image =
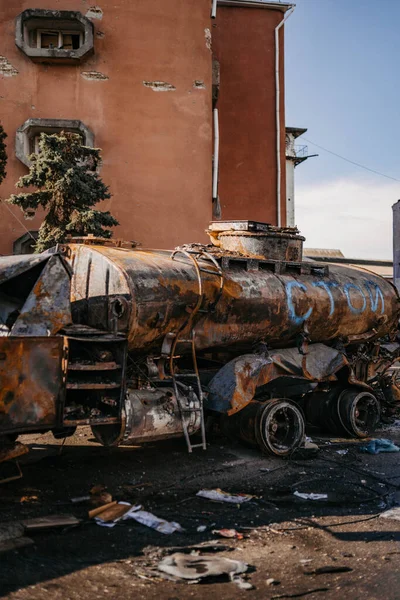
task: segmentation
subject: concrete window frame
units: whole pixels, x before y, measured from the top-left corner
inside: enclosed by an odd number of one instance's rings
[[[58,64],[76,64],[81,62],[94,52],[94,28],[92,22],[78,11],[64,11],[40,9],[27,9],[16,18],[15,44],[21,51],[33,61]],[[62,48],[64,36],[79,34],[79,48]],[[57,47],[41,47],[41,37],[47,33],[51,33],[57,40]]]
[[[38,237],[38,230],[31,230],[33,231],[28,231],[16,239],[13,243],[13,255],[26,254],[30,254],[34,253],[34,245]]]
[[[85,146],[94,147],[94,134],[81,120],[55,119],[35,119],[31,118],[26,121],[16,131],[15,152],[18,159],[24,164],[29,167],[31,164],[28,157],[32,152],[37,151],[37,139],[40,133],[61,133],[61,131],[76,133],[81,136]]]

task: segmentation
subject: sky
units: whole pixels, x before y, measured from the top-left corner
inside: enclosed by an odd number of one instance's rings
[[[309,159],[297,167],[295,173],[295,194],[296,224],[307,239],[305,247],[338,248],[348,257],[392,259],[392,204],[400,198],[400,72],[399,68],[400,46],[400,0],[295,0],[296,8],[285,24],[286,126],[306,127],[308,131],[297,143],[308,145],[309,154],[319,153],[318,157]],[[310,141],[348,159],[393,178],[397,181],[369,172],[319,149]]]

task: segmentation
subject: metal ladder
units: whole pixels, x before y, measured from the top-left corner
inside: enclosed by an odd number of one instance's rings
[[[195,448],[200,447],[206,450],[206,438],[204,412],[204,394],[202,390],[197,361],[194,325],[196,314],[207,313],[214,309],[222,294],[224,282],[223,272],[219,264],[212,255],[202,250],[182,248],[178,248],[172,253],[171,258],[176,261],[178,255],[182,255],[194,264],[198,280],[198,298],[195,306],[190,310],[188,318],[175,334],[169,334],[170,339],[173,338],[169,354],[169,365],[174,391],[180,410],[183,430],[189,453]],[[202,273],[214,275],[220,279],[218,292],[215,300],[208,308],[204,308],[204,283],[202,277]],[[191,353],[193,369],[188,373],[176,374],[175,361],[179,356],[178,349],[179,344],[189,344],[191,348]],[[189,379],[194,381],[199,404],[185,406],[186,399],[180,393],[179,384]],[[189,414],[195,415],[200,412],[201,438],[201,444],[192,444],[186,418]],[[214,269],[206,268],[199,263],[200,260],[210,262]],[[182,337],[185,330],[190,332],[186,337]]]

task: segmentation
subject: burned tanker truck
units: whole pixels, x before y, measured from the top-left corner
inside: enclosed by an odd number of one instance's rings
[[[0,257],[0,441],[9,443],[24,433],[52,431],[57,438],[71,436],[78,426],[90,425],[96,440],[107,446],[183,437],[190,452],[195,447],[205,448],[208,417],[225,435],[258,446],[262,451],[285,457],[304,443],[306,422],[336,435],[364,437],[374,431],[382,412],[394,412],[400,393],[392,367],[400,355],[397,333],[400,308],[398,292],[390,282],[364,269],[302,260],[303,239],[295,228],[279,228],[251,221],[220,222],[209,225],[210,245],[191,244],[169,251],[136,248],[134,244],[91,238],[75,239],[44,254]]]

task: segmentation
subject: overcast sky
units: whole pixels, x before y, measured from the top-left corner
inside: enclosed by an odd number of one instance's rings
[[[400,180],[399,142],[400,138],[400,75],[398,66],[400,54],[400,0],[296,0],[296,8],[286,24],[286,125],[309,128],[305,138],[351,160]],[[400,196],[400,183],[369,172],[329,154],[300,138],[297,143],[308,145],[310,154],[318,153],[319,157],[310,159],[296,168],[296,223],[307,239],[306,247],[340,248],[347,257],[392,258],[391,206]]]

